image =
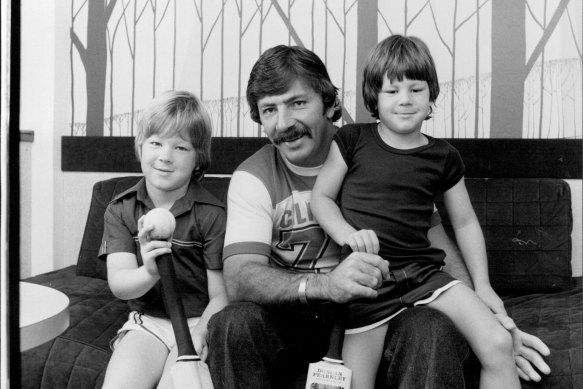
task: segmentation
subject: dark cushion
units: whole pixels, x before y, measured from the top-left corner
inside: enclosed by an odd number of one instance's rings
[[[467,178],[466,185],[474,208],[484,233],[488,254],[489,272],[492,285],[499,294],[517,294],[564,291],[572,289],[571,246],[572,216],[570,188],[565,181],[557,179],[477,179]],[[445,228],[454,239],[447,213],[439,200],[437,204]]]
[[[106,367],[111,355],[109,343],[126,320],[129,310],[125,302],[114,297],[105,280],[76,275],[75,265],[66,268],[29,278],[25,281],[52,287],[66,294],[70,300],[69,309],[70,324],[66,331],[53,340],[21,353],[21,363],[22,369],[21,388],[101,388]]]
[[[504,303],[508,313],[520,329],[541,339],[551,349],[551,356],[545,359],[551,369],[550,375],[544,377],[540,383],[531,383],[522,381],[522,388],[552,389],[557,388],[583,388],[583,290],[581,286],[582,277],[578,277],[572,290],[555,293],[543,293],[505,298]]]
[[[108,204],[116,195],[126,190],[138,182],[141,176],[125,176],[110,179],[98,182],[94,185],[91,202],[77,263],[77,275],[98,278],[107,280],[106,263],[97,258],[103,235],[103,217]],[[227,176],[223,177],[205,177],[202,182],[203,186],[219,199],[225,203],[227,190],[230,177]]]

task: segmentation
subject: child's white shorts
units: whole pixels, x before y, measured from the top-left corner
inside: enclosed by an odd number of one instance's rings
[[[135,311],[129,313],[128,321],[118,330],[117,334],[110,342],[111,349],[114,350],[117,345],[128,331],[140,331],[150,335],[165,345],[168,350],[175,346],[176,342],[172,325],[170,319],[151,316]],[[188,326],[191,332],[199,321],[200,317],[187,318]]]

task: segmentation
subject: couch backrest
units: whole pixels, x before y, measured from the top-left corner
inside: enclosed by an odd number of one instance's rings
[[[97,258],[104,230],[103,221],[104,214],[108,204],[116,195],[124,191],[134,185],[142,177],[138,176],[127,176],[125,177],[118,177],[98,182],[94,186],[90,206],[77,263],[76,271],[78,275],[107,279],[106,265],[105,262]],[[231,177],[205,177],[202,182],[203,186],[213,194],[220,200],[226,203],[226,195],[230,178]]]
[[[572,282],[571,257],[571,241],[572,219],[570,187],[562,179],[493,179],[467,178],[466,184],[473,205],[483,230],[488,252],[490,277],[493,286],[499,294],[519,294],[567,290],[571,288]],[[77,274],[106,279],[105,261],[98,260],[97,256],[103,233],[103,216],[108,203],[113,197],[136,183],[140,176],[114,178],[94,184],[92,199],[77,264]],[[218,198],[226,203],[226,194],[230,177],[205,177],[202,184]],[[454,240],[448,217],[441,201],[436,202],[445,227]]]
[[[570,186],[562,179],[500,179],[466,178],[466,184],[474,209],[480,222],[485,237],[488,255],[490,279],[493,287],[500,294],[519,294],[568,290],[572,288],[571,244],[572,219]],[[437,204],[446,231],[453,237],[450,222],[442,204],[439,200]]]

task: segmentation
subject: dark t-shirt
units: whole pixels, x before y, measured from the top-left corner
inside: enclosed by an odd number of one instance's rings
[[[380,245],[380,255],[390,260],[392,269],[412,259],[442,264],[445,254],[440,250],[431,247],[426,233],[431,226],[431,216],[434,211],[434,202],[438,193],[447,191],[462,179],[465,169],[458,151],[445,141],[425,135],[428,140],[427,145],[407,150],[396,149],[388,145],[379,137],[376,123],[346,125],[337,132],[334,139],[338,145],[348,169],[339,197],[340,207],[347,222],[357,229],[372,229],[378,234]]]

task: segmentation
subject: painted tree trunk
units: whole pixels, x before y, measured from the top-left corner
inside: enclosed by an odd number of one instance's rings
[[[492,64],[491,103],[491,127],[490,138],[522,138],[524,93],[526,43],[525,30],[525,5],[524,0],[492,0]]]
[[[107,21],[106,8],[104,1],[90,0],[88,3],[88,24],[87,35],[86,60],[83,62],[85,67],[86,75],[87,104],[86,129],[86,136],[103,136],[103,127],[106,75],[107,63],[107,52],[106,29]]]

